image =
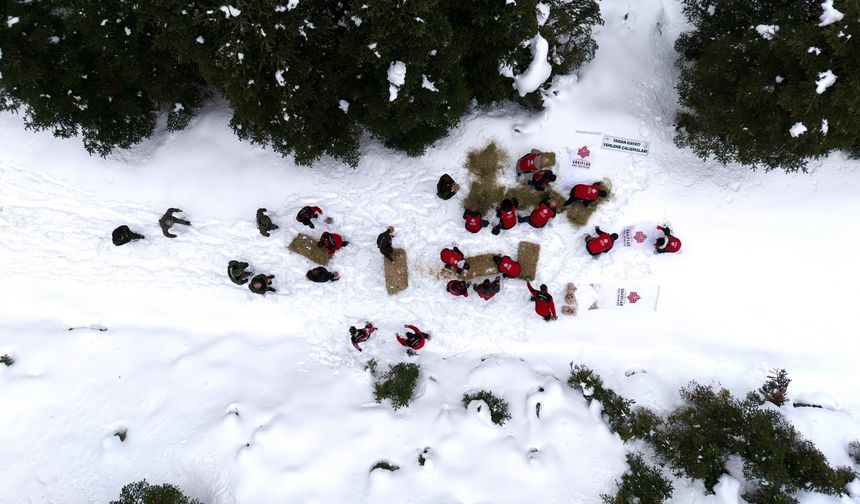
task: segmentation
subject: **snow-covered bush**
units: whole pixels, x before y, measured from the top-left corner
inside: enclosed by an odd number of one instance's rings
[[[3,354],[5,355],[0,356],[0,364],[2,364],[8,367],[12,366],[15,362],[14,358],[7,354]]]
[[[167,483],[159,485],[151,485],[145,480],[127,484],[122,488],[119,499],[111,502],[108,504],[202,504],[202,502],[196,499],[192,499],[184,495],[178,487]]]
[[[371,472],[377,469],[387,470],[392,472],[396,471],[400,469],[400,467],[383,460],[381,460],[374,464],[371,468]]]
[[[788,377],[786,369],[774,369],[768,377],[766,381],[758,391],[763,400],[768,401],[777,406],[782,406],[787,400],[787,395],[788,387],[791,381]]]
[[[676,43],[681,71],[678,87],[681,109],[676,118],[676,144],[682,147],[690,147],[702,158],[713,157],[722,163],[736,162],[766,169],[781,168],[790,172],[804,169],[807,161],[839,150],[860,154],[860,67],[855,63],[860,47],[860,3],[847,1],[793,0],[684,0],[684,11],[694,29],[679,36]]]
[[[848,454],[856,463],[860,464],[860,440],[853,440],[848,445]]]
[[[419,365],[412,363],[397,363],[399,364],[389,366],[389,370],[376,380],[374,390],[375,400],[380,403],[385,399],[390,399],[393,407],[395,411],[402,407],[408,406],[412,399],[418,381],[420,368]]]
[[[570,387],[581,392],[585,398],[591,401],[596,400],[600,402],[603,408],[603,412],[611,429],[618,434],[624,441],[633,437],[633,433],[628,422],[632,417],[632,408],[634,401],[620,396],[611,389],[605,387],[601,378],[589,368],[583,365],[576,365],[572,369],[567,382]]]
[[[671,482],[661,474],[659,470],[647,464],[639,453],[627,454],[628,470],[624,473],[620,482],[616,481],[618,488],[615,495],[601,495],[603,502],[607,504],[659,504],[666,501],[672,496],[673,486]]]
[[[473,401],[483,401],[489,409],[492,422],[497,425],[504,425],[511,417],[508,403],[502,399],[485,390],[481,390],[477,392],[464,394],[462,400],[464,407],[468,407],[469,403]]]

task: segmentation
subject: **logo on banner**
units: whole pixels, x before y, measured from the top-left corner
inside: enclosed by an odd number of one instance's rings
[[[627,300],[632,304],[635,304],[637,301],[641,299],[641,295],[640,297],[637,292],[633,291],[627,296]]]
[[[577,154],[578,158],[576,157],[573,158],[571,163],[573,168],[582,168],[589,169],[591,165],[590,155],[591,153],[587,146],[588,145],[584,145],[577,150]]]
[[[634,234],[634,238],[636,242],[641,244],[642,243],[647,239],[647,235],[641,231],[637,231],[635,235]]]

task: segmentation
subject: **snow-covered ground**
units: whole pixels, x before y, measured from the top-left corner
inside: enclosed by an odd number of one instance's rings
[[[605,427],[597,410],[564,384],[571,362],[591,365],[615,390],[663,413],[677,403],[677,389],[690,381],[719,382],[739,394],[758,387],[771,367],[789,369],[792,397],[825,404],[831,409],[782,409],[836,466],[850,464],[844,445],[860,436],[855,308],[860,272],[854,262],[860,233],[858,163],[836,155],[809,166],[810,174],[765,173],[704,162],[671,144],[675,104],[672,42],[685,26],[678,0],[603,0],[598,56],[575,76],[557,76],[546,112],[530,115],[510,106],[474,114],[420,158],[408,158],[368,140],[356,170],[324,158],[310,169],[237,140],[227,126],[229,110],[213,103],[183,133],[161,133],[137,148],[102,159],[87,156],[79,142],[26,132],[19,117],[0,114],[0,286],[0,354],[12,354],[17,363],[0,371],[0,501],[18,504],[108,502],[129,481],[172,482],[212,504],[383,502],[450,503],[597,503],[624,470],[625,445]],[[563,165],[577,129],[651,141],[648,157],[596,149],[591,170],[562,168],[557,185],[564,193],[574,182],[611,178],[615,194],[591,220],[609,231],[637,222],[668,222],[685,244],[682,254],[661,256],[619,249],[595,261],[583,250],[582,235],[561,217],[541,231],[523,225],[501,235],[469,235],[462,227],[461,193],[447,203],[435,197],[435,182],[444,171],[466,183],[465,153],[495,138],[514,158],[533,147],[556,151]],[[439,249],[456,242],[468,255],[498,250],[514,255],[521,239],[542,243],[537,281],[547,283],[560,307],[566,283],[632,281],[661,285],[657,312],[593,311],[547,323],[534,315],[524,283],[510,279],[491,302],[451,297],[437,278]],[[303,275],[313,265],[285,249],[300,228],[294,214],[305,204],[319,204],[351,245],[337,253],[331,265],[343,278],[335,284],[311,284]],[[422,364],[419,398],[399,412],[375,403],[365,361],[372,357],[386,365],[406,360]],[[410,288],[397,296],[386,295],[375,237],[389,225],[397,227],[395,243],[409,255]],[[512,420],[501,428],[460,403],[463,393],[489,388],[511,404]],[[229,282],[225,268],[229,259],[247,260],[253,271],[274,274],[277,291],[261,298]],[[702,484],[676,479],[674,502],[738,502],[738,486],[727,476],[716,496],[704,496]],[[156,219],[169,206],[183,208],[194,225],[172,241],[161,236]],[[418,357],[407,357],[393,334],[413,322],[434,336]],[[350,346],[346,328],[371,319],[380,329],[359,354]],[[118,248],[110,243],[110,230],[125,222],[148,239]],[[281,228],[265,239],[255,230],[254,212],[263,206]],[[853,497],[800,496],[803,503],[859,501],[860,485],[855,480]],[[398,472],[369,471],[379,459],[401,466]],[[125,443],[112,434],[127,428]],[[429,446],[424,467],[416,458]]]

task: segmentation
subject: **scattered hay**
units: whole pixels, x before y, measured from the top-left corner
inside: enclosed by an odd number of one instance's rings
[[[495,141],[491,141],[487,146],[480,150],[472,150],[468,152],[466,167],[474,178],[474,181],[482,185],[495,185],[498,176],[504,168],[510,162],[506,151],[498,146]]]
[[[566,212],[568,220],[576,227],[585,226],[592,215],[602,203],[612,197],[612,184],[608,179],[603,178],[601,188],[608,192],[607,197],[601,198],[586,207],[580,202],[576,202],[569,206]]]
[[[325,248],[317,246],[318,240],[304,234],[300,233],[294,239],[288,246],[288,250],[305,257],[315,263],[324,266],[328,265],[329,261],[331,260],[331,256]]]
[[[395,248],[393,254],[394,262],[390,261],[383,257],[385,282],[387,291],[389,295],[393,295],[408,288],[408,275],[407,258],[405,249]]]
[[[505,187],[498,185],[482,185],[476,182],[472,182],[469,193],[463,201],[463,205],[464,209],[475,207],[483,214],[485,219],[491,214],[493,209],[504,199]]]
[[[523,241],[519,243],[517,260],[520,264],[522,269],[519,278],[529,281],[533,281],[536,276],[536,270],[540,252],[540,245],[535,243]]]
[[[490,253],[465,258],[466,262],[470,265],[470,270],[465,270],[458,276],[455,271],[445,268],[441,270],[440,278],[451,279],[459,279],[467,281],[477,278],[498,275],[498,268],[493,259],[493,255],[503,255],[499,253]]]

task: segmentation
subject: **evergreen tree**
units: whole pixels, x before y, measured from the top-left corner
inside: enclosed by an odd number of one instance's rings
[[[835,2],[845,18],[826,25],[821,0],[684,0],[684,12],[694,27],[693,31],[681,35],[676,43],[681,71],[678,89],[682,109],[676,117],[676,145],[690,148],[703,159],[712,156],[722,163],[734,162],[771,169],[779,167],[789,172],[805,169],[805,162],[837,150],[860,153],[860,69],[856,64],[860,43],[858,28],[860,5],[855,2]],[[837,78],[830,88],[826,86],[830,72]]]
[[[51,130],[57,136],[66,138],[81,134],[87,151],[105,156],[115,147],[128,148],[150,136],[156,125],[157,113],[162,110],[169,112],[168,127],[178,129],[183,128],[204,98],[203,83],[194,65],[178,60],[168,51],[157,50],[152,43],[153,26],[143,21],[137,10],[137,5],[117,0],[63,0],[38,2],[4,2],[0,15],[7,25],[0,32],[0,74],[0,110],[23,111],[27,127],[36,130]]]

